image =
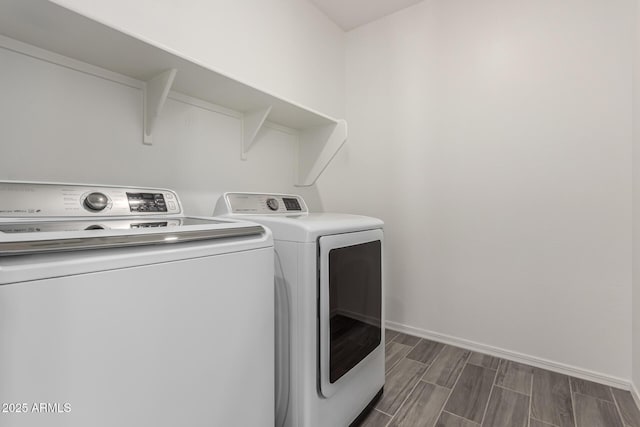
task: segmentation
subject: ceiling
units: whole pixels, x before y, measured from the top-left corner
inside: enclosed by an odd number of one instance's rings
[[[318,8],[324,12],[327,16],[344,30],[348,31],[357,27],[373,21],[419,2],[423,0],[311,0]]]

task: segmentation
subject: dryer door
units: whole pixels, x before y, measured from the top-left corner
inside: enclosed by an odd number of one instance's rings
[[[382,344],[382,252],[383,232],[379,229],[338,235],[324,236],[319,239],[320,261],[319,308],[320,334],[320,386],[322,394],[329,398],[363,366],[372,352]]]

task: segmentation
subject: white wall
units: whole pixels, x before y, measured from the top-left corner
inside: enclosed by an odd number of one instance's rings
[[[356,212],[380,217],[386,221],[387,263],[387,314],[390,321],[560,363],[627,381],[631,374],[631,118],[633,1],[585,0],[518,2],[507,0],[429,0],[347,34],[347,119],[351,128],[349,142],[318,183],[326,209]]]
[[[192,214],[211,214],[217,195],[224,191],[260,191],[297,192],[308,198],[311,206],[320,208],[317,190],[293,188],[296,137],[273,128],[262,131],[246,162],[240,160],[240,120],[169,99],[154,131],[154,146],[142,145],[142,97],[140,91],[0,48],[0,94],[0,179],[35,180],[157,186],[176,189],[186,203],[187,211]],[[135,2],[75,2],[89,13],[104,20],[113,19],[121,27],[129,26],[146,38],[158,37],[160,42],[178,49],[232,75],[238,75],[248,83],[269,92],[280,93],[294,101],[341,117],[344,109],[344,34],[321,13],[305,2],[282,0],[241,2],[181,2],[178,9],[173,2]]]
[[[640,389],[640,218],[637,217],[640,212],[640,0],[636,0],[635,29],[633,91],[633,210],[634,214],[633,229],[633,349],[632,358],[633,364],[632,369],[633,373],[632,378],[637,394]]]

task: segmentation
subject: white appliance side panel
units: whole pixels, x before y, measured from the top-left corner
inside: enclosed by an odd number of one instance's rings
[[[0,286],[0,402],[28,404],[28,413],[0,413],[0,424],[4,427],[31,427],[194,426],[272,426],[274,417],[273,250],[269,248],[172,262]],[[58,404],[63,413],[35,413],[32,405],[42,403]],[[70,412],[64,413],[65,403],[69,404]]]
[[[275,259],[276,315],[276,401],[276,427],[292,427],[301,426],[298,416],[300,405],[300,345],[303,333],[300,327],[299,299],[300,289],[298,278],[299,265],[298,260],[298,244],[293,242],[276,241],[274,246],[275,252]]]
[[[297,416],[297,422],[286,427],[304,426],[320,427],[330,420],[321,419],[321,413],[320,400],[326,400],[319,394],[318,373],[319,362],[318,355],[318,327],[317,310],[318,304],[317,243],[300,243],[298,247],[299,266],[297,279],[298,283],[299,303],[297,309],[299,320],[299,352],[301,396]]]

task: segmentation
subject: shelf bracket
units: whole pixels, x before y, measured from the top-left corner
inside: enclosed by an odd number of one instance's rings
[[[153,130],[158,117],[163,107],[177,73],[177,69],[168,69],[144,83],[143,94],[143,115],[144,119],[143,140],[144,144],[152,145],[152,136]]]
[[[246,161],[248,151],[255,142],[258,133],[272,109],[272,105],[268,107],[244,113],[243,115],[242,122],[241,159]]]
[[[301,135],[299,143],[299,149],[298,168],[297,173],[298,177],[295,186],[309,186],[313,185],[335,156],[346,141],[347,137],[347,122],[339,119],[336,123],[304,130]]]

